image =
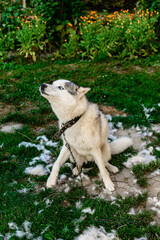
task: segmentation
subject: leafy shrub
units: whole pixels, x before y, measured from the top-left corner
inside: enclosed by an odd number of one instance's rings
[[[20,48],[18,49],[19,53],[25,55],[26,58],[30,58],[31,57],[33,61],[36,61],[36,53],[37,53],[43,50],[48,40],[46,38],[44,41],[45,29],[45,23],[38,19],[36,15],[35,18],[31,21],[25,20],[25,21],[22,25],[22,29],[19,29],[17,32],[17,38],[20,43]]]
[[[3,27],[3,33],[6,33],[10,31],[15,31],[17,26],[20,26],[20,16],[21,18],[24,14],[24,11],[21,5],[20,5],[13,1],[10,2],[12,3],[7,3],[7,2],[3,4],[1,19],[2,29]]]
[[[160,12],[160,1],[158,0],[138,0],[137,4],[137,8],[138,7],[142,9],[149,9],[151,11],[155,11]],[[159,38],[160,36],[160,16],[159,14],[158,20],[156,26],[156,32]]]
[[[127,11],[116,12],[109,15],[105,13],[98,16],[95,12],[92,11],[89,17],[81,17],[82,21],[79,26],[80,30],[79,36],[76,35],[76,31],[73,31],[69,26],[69,30],[70,34],[69,37],[68,42],[65,42],[61,49],[61,53],[68,58],[73,58],[79,56],[82,58],[94,58],[99,56],[103,56],[103,58],[114,56],[125,58],[125,57],[134,58],[138,56],[146,56],[155,52],[157,52],[158,46],[156,41],[157,39],[155,31],[155,24],[157,21],[159,14],[158,12],[140,11],[136,11],[135,14],[129,14],[127,9]]]
[[[15,47],[15,31],[11,31],[6,33],[6,34],[3,33],[1,29],[0,30],[0,58],[3,62],[3,60],[6,56],[9,51],[13,51]]]
[[[157,13],[155,14],[151,13],[150,14],[148,10],[144,11],[139,10],[136,15],[127,27],[126,34],[125,33],[126,42],[126,46],[122,52],[122,56],[130,56],[132,59],[135,55],[137,56],[139,55],[144,56],[148,55],[152,53],[157,52],[157,45],[156,41],[157,39],[155,31],[155,24],[157,21],[158,17]]]

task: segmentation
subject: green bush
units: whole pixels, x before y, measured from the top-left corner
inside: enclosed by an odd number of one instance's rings
[[[138,7],[142,9],[149,9],[151,11],[156,11],[160,13],[160,1],[158,0],[138,0],[137,4],[137,8]],[[160,36],[160,16],[159,14],[158,20],[156,26],[156,32],[159,38]]]
[[[39,20],[36,15],[36,17],[32,22],[28,21],[24,22],[23,26],[22,24],[22,29],[19,29],[16,36],[18,40],[20,43],[20,48],[18,49],[19,53],[25,55],[26,58],[32,58],[33,61],[36,61],[36,53],[38,53],[43,50],[45,46],[48,41],[46,38],[44,41],[45,31],[45,23]]]
[[[10,31],[15,31],[17,26],[20,26],[20,17],[24,16],[24,12],[25,13],[22,7],[22,5],[15,3],[17,2],[11,1],[11,3],[6,2],[4,3],[3,4],[2,8],[1,23],[3,31],[3,33],[12,32]]]
[[[0,30],[0,61],[4,59],[9,51],[13,51],[15,48],[15,31],[11,31],[6,33],[6,34],[3,33],[1,29]]]
[[[76,32],[69,28],[70,35],[68,40],[62,45],[61,52],[65,57],[70,58],[78,57],[85,58],[89,58],[93,59],[100,56],[104,58],[114,56],[124,58],[128,57],[132,59],[138,56],[146,56],[154,53],[158,51],[157,37],[155,31],[155,25],[158,19],[159,14],[158,12],[140,11],[140,10],[135,12],[135,14],[129,14],[128,11],[115,12],[114,14],[108,15],[105,13],[98,16],[95,12],[91,12],[91,15],[88,17],[81,17],[82,22],[79,26],[80,30],[79,36],[76,35]]]

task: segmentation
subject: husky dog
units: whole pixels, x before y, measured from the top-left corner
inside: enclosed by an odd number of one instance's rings
[[[70,158],[72,162],[73,155],[76,162],[77,167],[73,168],[73,174],[78,175],[82,166],[84,162],[91,161],[95,161],[98,167],[105,186],[109,191],[114,191],[114,185],[110,178],[108,170],[114,173],[118,172],[118,168],[112,165],[108,162],[111,158],[111,154],[117,154],[123,151],[127,148],[132,145],[132,140],[127,137],[121,138],[110,143],[108,143],[108,124],[106,119],[104,115],[98,108],[96,104],[90,103],[87,99],[85,95],[90,89],[78,86],[72,82],[67,80],[59,79],[61,80],[54,81],[52,85],[43,83],[40,88],[41,95],[47,99],[50,103],[53,110],[59,120],[59,128],[61,128],[63,124],[79,116],[78,121],[70,127],[65,130],[64,135],[62,135],[63,143],[64,143],[58,158],[54,164],[46,185],[48,189],[52,187],[56,184],[60,167]],[[71,153],[67,147],[66,142],[70,145]]]

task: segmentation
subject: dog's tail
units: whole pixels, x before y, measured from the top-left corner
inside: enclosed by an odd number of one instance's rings
[[[118,139],[113,141],[113,142],[110,143],[111,153],[112,154],[118,154],[122,152],[128,148],[128,147],[132,146],[133,142],[131,138],[127,137],[122,137]]]

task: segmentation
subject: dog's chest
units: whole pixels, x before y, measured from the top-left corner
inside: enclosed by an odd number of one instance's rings
[[[72,146],[76,146],[76,147],[80,145],[83,145],[84,142],[83,137],[85,137],[81,134],[80,130],[79,132],[76,128],[69,128],[71,129],[67,129],[64,134],[65,141]]]
[[[88,153],[88,149],[90,148],[89,144],[90,145],[89,139],[87,139],[85,133],[76,128],[69,128],[71,129],[67,129],[64,134],[64,139],[70,146],[70,147],[74,149],[81,154],[86,154],[86,150]]]

